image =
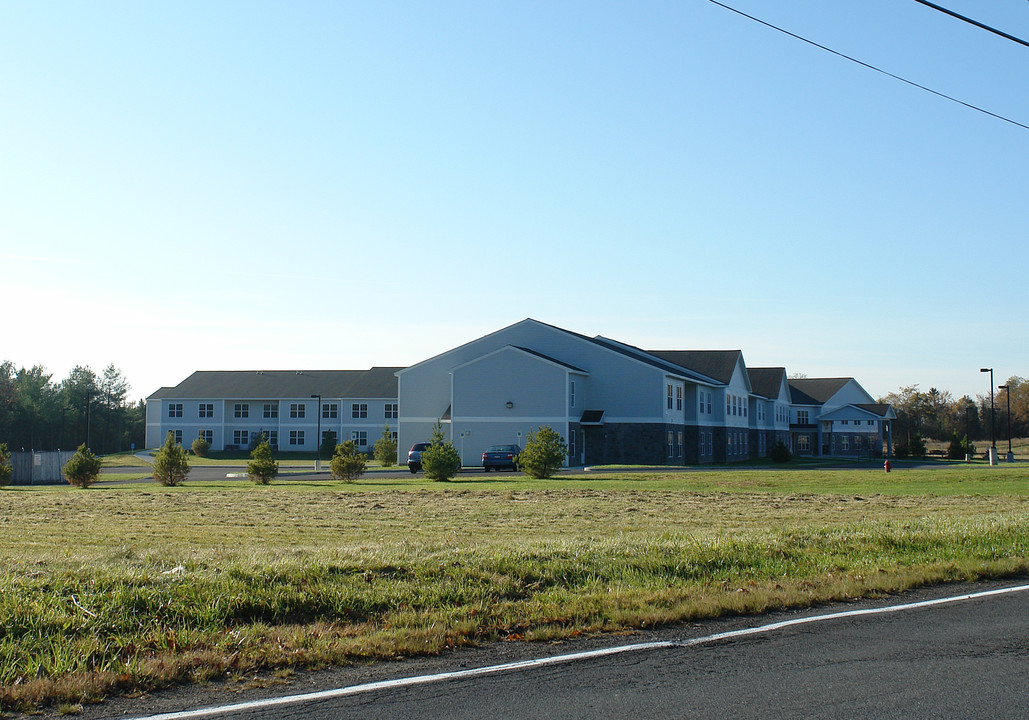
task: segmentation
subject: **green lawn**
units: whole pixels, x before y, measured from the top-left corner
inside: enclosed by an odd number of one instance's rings
[[[259,669],[289,668],[427,653],[504,638],[547,639],[784,607],[905,589],[919,584],[1025,573],[1029,566],[1029,466],[956,465],[924,470],[727,469],[680,473],[600,472],[536,481],[514,474],[461,474],[454,483],[427,483],[421,475],[393,479],[368,475],[355,484],[280,481],[263,488],[244,481],[190,482],[174,489],[143,482],[82,490],[66,487],[0,489],[0,610],[0,710],[53,702],[80,702],[105,695]]]

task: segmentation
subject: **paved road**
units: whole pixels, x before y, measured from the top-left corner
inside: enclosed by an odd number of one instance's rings
[[[435,658],[297,676],[290,687],[232,695],[220,687],[160,695],[144,701],[117,700],[100,709],[87,708],[83,717],[152,717],[161,712],[166,720],[205,717],[262,720],[287,718],[326,719],[553,718],[557,720],[619,718],[961,718],[1029,718],[1029,588],[1019,582],[989,583],[928,589],[888,600],[846,604],[812,611],[712,622],[625,638],[592,639],[560,646],[510,643]],[[634,650],[479,675],[459,675],[474,669],[514,661],[628,647]],[[353,695],[262,706],[263,698],[343,687],[360,690]],[[427,677],[440,673],[458,673],[450,678],[361,691],[362,684],[395,682],[395,678]],[[875,614],[841,614],[943,599],[961,595],[962,600]],[[197,714],[189,709],[256,701],[251,709]],[[1004,593],[969,599],[967,594],[998,590]],[[808,618],[831,615],[830,619],[808,622]]]

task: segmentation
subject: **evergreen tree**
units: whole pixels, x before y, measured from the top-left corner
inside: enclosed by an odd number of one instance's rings
[[[267,485],[277,476],[279,468],[278,463],[274,460],[270,443],[265,435],[261,434],[257,443],[251,452],[251,458],[247,465],[248,476],[256,483]]]
[[[568,451],[566,443],[551,426],[543,426],[527,432],[525,449],[517,456],[516,461],[523,471],[530,476],[537,479],[543,479],[551,477],[557,470],[563,466]]]
[[[453,478],[461,468],[461,459],[452,442],[446,441],[441,424],[437,421],[434,426],[429,439],[430,446],[421,453],[421,466],[427,478],[434,481],[447,481]]]
[[[0,488],[8,485],[11,480],[13,469],[11,462],[11,455],[7,447],[6,443],[0,443]]]
[[[154,453],[152,466],[154,479],[162,485],[167,486],[175,486],[184,482],[190,470],[185,449],[175,441],[173,432],[168,431],[164,445],[158,451]]]
[[[366,462],[365,455],[358,451],[353,441],[346,441],[337,445],[333,456],[330,462],[330,471],[333,479],[349,483],[354,481],[364,473]]]
[[[396,463],[397,457],[397,442],[392,436],[389,425],[387,423],[380,438],[375,444],[373,450],[373,457],[384,467],[391,467]]]
[[[86,488],[95,483],[101,471],[102,461],[82,443],[73,456],[63,468],[63,473],[68,483],[77,487]]]

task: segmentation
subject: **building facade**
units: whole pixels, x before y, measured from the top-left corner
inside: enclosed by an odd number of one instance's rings
[[[170,431],[177,442],[190,446],[198,436],[208,440],[213,451],[246,449],[261,435],[267,437],[275,450],[316,451],[320,438],[334,437],[336,441],[353,440],[359,449],[366,450],[378,440],[387,424],[394,433],[398,425],[399,411],[396,394],[396,367],[377,367],[369,370],[315,371],[197,371],[177,386],[163,388],[147,398],[146,419],[146,447],[160,447]]]
[[[528,318],[408,367],[380,367],[362,371],[313,371],[197,372],[178,385],[152,394],[147,402],[147,448],[161,445],[168,432],[187,445],[200,435],[216,450],[245,449],[262,433],[280,450],[315,451],[320,439],[353,440],[360,450],[370,449],[387,424],[397,435],[399,461],[413,444],[427,441],[438,422],[467,467],[480,465],[482,452],[492,444],[524,444],[530,431],[548,425],[564,437],[569,449],[567,463],[573,466],[611,464],[686,465],[739,462],[768,456],[779,442],[798,455],[877,456],[890,449],[889,423],[895,416],[890,406],[877,404],[853,378],[789,380],[784,367],[748,368],[740,350],[645,350],[601,336],[589,337]]]

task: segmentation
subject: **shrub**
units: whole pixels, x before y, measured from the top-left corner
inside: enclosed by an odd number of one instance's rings
[[[927,454],[927,448],[924,440],[920,434],[916,433],[912,438],[909,444],[908,449],[910,455],[917,458],[924,458]]]
[[[190,470],[185,449],[179,444],[175,442],[173,432],[168,432],[163,446],[153,455],[153,475],[155,480],[163,486],[175,486],[184,482]]]
[[[207,457],[211,446],[209,442],[202,437],[198,436],[193,442],[191,448],[194,454],[198,457]]]
[[[421,454],[421,466],[427,478],[434,481],[447,481],[453,478],[461,468],[462,463],[459,455],[452,442],[446,441],[441,424],[437,421],[430,435],[429,441],[430,445]]]
[[[264,433],[258,435],[257,442],[251,452],[251,458],[247,465],[247,475],[256,483],[267,485],[277,476],[279,470],[278,463],[274,460],[270,443]]]
[[[954,431],[947,450],[947,459],[956,460],[964,459],[965,453],[965,447],[967,439],[958,438],[960,437]]]
[[[515,460],[520,468],[531,477],[538,479],[550,478],[557,470],[563,466],[568,450],[566,443],[551,426],[542,426],[527,433],[525,447]]]
[[[333,456],[330,462],[330,471],[333,479],[349,483],[354,481],[363,474],[366,466],[366,456],[358,450],[352,441],[346,441],[337,445]]]
[[[333,457],[337,444],[337,433],[331,429],[323,433],[323,437],[318,451],[321,458],[330,459]]]
[[[391,467],[396,463],[397,457],[397,442],[393,438],[388,423],[384,428],[382,435],[374,445],[373,452],[373,456],[383,467]]]
[[[770,457],[773,462],[780,463],[790,462],[792,459],[792,454],[784,442],[780,439],[772,449],[770,453]]]
[[[101,470],[101,460],[82,443],[73,456],[63,468],[63,473],[68,483],[77,487],[87,488],[97,480]]]
[[[0,487],[4,487],[11,481],[13,470],[11,459],[11,454],[8,449],[6,443],[0,443]]]

